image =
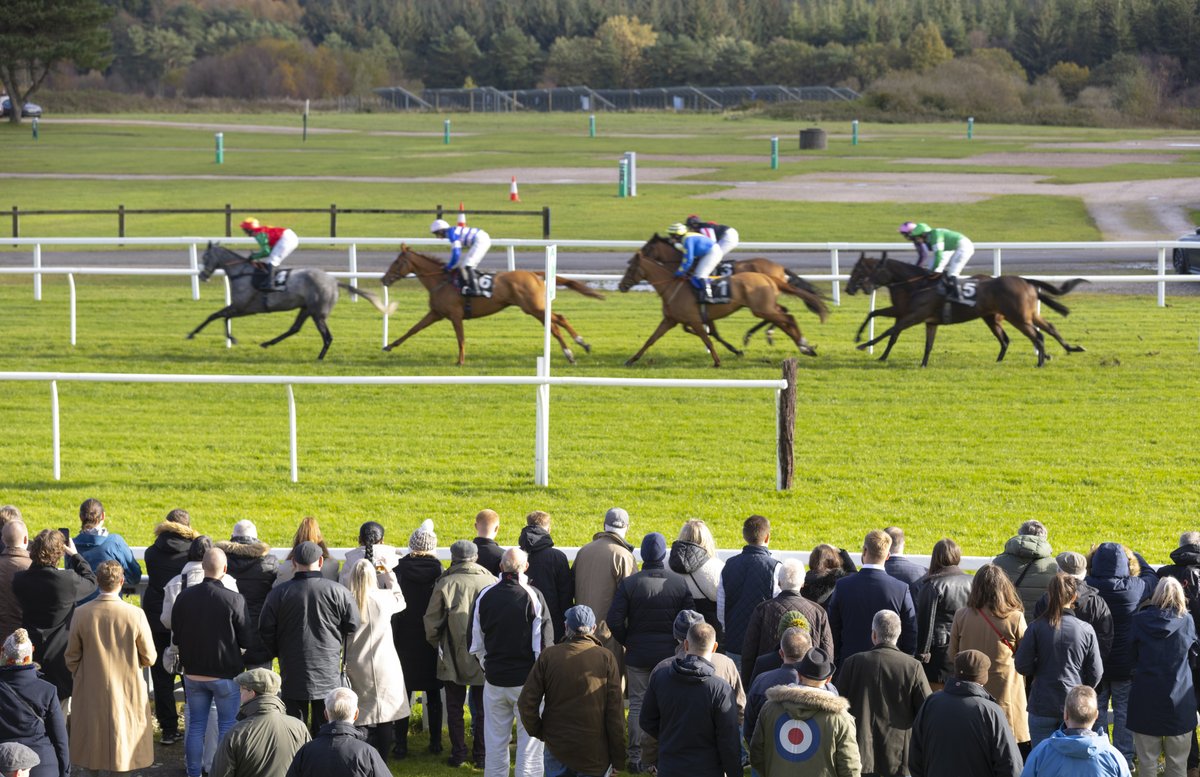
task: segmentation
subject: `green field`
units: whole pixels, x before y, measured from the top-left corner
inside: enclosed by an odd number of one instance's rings
[[[886,366],[853,349],[852,335],[866,309],[865,299],[848,297],[823,327],[806,313],[799,322],[822,356],[801,361],[796,489],[774,492],[772,392],[553,388],[550,489],[533,487],[534,389],[509,387],[297,387],[300,484],[288,483],[287,407],[284,388],[62,383],[63,480],[51,479],[49,389],[44,383],[7,383],[0,401],[0,500],[20,504],[36,527],[70,524],[79,501],[98,496],[132,544],[147,543],[152,525],[172,507],[187,506],[202,530],[222,535],[238,518],[251,517],[270,541],[284,545],[301,515],[317,515],[337,545],[352,545],[360,521],[379,519],[399,544],[424,517],[436,520],[442,545],[470,534],[473,513],[490,506],[502,514],[501,542],[514,544],[525,512],[543,508],[556,516],[555,537],[563,546],[587,542],[608,506],[623,505],[634,515],[634,536],[653,528],[670,534],[690,516],[711,521],[721,547],[737,547],[743,517],[757,511],[774,520],[776,546],[806,549],[823,540],[854,547],[868,528],[897,523],[909,529],[911,550],[924,553],[940,536],[954,536],[971,555],[992,555],[1022,519],[1045,520],[1056,549],[1118,538],[1161,562],[1195,510],[1193,432],[1184,408],[1196,386],[1198,298],[1182,294],[1161,310],[1150,297],[1090,293],[1068,297],[1073,313],[1059,328],[1088,351],[1035,369],[1030,346],[1016,334],[1007,361],[994,364],[996,345],[981,323],[942,331],[929,369],[920,370],[921,332],[906,334]],[[959,124],[863,125],[861,145],[849,145],[849,126],[832,126],[828,151],[802,154],[795,147],[796,123],[751,116],[599,115],[599,137],[587,138],[587,116],[452,116],[453,142],[442,144],[442,115],[315,115],[307,144],[300,141],[298,120],[276,115],[119,117],[174,125],[44,122],[36,144],[25,127],[0,126],[3,173],[39,176],[4,179],[6,208],[202,208],[373,207],[422,208],[465,201],[468,210],[552,207],[555,237],[623,239],[644,237],[690,211],[738,225],[744,240],[893,241],[897,222],[914,217],[959,228],[980,240],[1095,240],[1101,234],[1078,197],[1010,195],[971,204],[847,203],[700,199],[732,182],[769,182],[806,172],[1037,172],[1060,184],[1198,176],[1200,151],[1180,147],[1172,164],[1013,167],[953,166],[912,160],[957,160],[982,154],[1079,151],[1066,144],[1162,140],[1173,133],[981,125],[968,143]],[[4,370],[348,375],[533,374],[541,330],[519,312],[468,324],[468,366],[455,368],[452,329],[441,323],[390,354],[380,352],[380,319],[367,305],[342,302],[330,322],[336,340],[325,363],[314,362],[319,340],[311,328],[268,352],[252,345],[286,330],[290,314],[237,321],[241,346],[227,350],[216,326],[189,343],[183,336],[221,303],[221,284],[204,286],[203,303],[192,302],[185,280],[79,278],[80,345],[69,347],[65,280],[47,278],[44,302],[32,302],[28,277],[1,276],[0,364]],[[569,370],[555,348],[555,374],[774,378],[791,349],[761,341],[714,373],[698,341],[679,332],[666,336],[634,370],[621,366],[657,324],[657,301],[645,293],[590,300],[562,291],[557,303],[596,348]],[[508,203],[507,177],[495,184],[406,180],[514,168],[605,168],[612,184],[521,183],[522,204]],[[23,220],[23,235],[115,235],[113,216],[43,216]],[[130,218],[128,235],[214,234],[224,226],[220,216],[136,216]],[[428,217],[340,217],[340,235],[423,234]],[[424,313],[424,291],[410,280],[394,288],[393,338]],[[616,198],[616,158],[638,150],[643,179],[637,199]],[[537,237],[540,221],[488,219],[493,236]],[[683,166],[712,170],[672,184],[647,184],[644,171]],[[226,129],[226,164],[213,164],[213,128],[182,127],[182,122],[219,123]],[[327,216],[289,218],[301,234],[327,234]],[[781,170],[767,166],[770,136],[781,137]],[[723,328],[731,338],[752,323],[741,313]]]

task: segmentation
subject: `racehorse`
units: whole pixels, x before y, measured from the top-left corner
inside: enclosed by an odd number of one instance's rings
[[[868,315],[856,336],[857,342],[867,321],[875,315],[889,315],[897,319],[892,327],[868,342],[859,344],[856,348],[863,350],[887,338],[889,342],[879,360],[886,360],[899,335],[903,330],[922,322],[926,323],[926,344],[921,366],[927,366],[938,326],[983,318],[1002,346],[997,361],[1004,359],[1009,340],[1001,325],[1007,319],[1033,343],[1037,356],[1037,366],[1041,367],[1049,357],[1045,349],[1043,331],[1047,332],[1069,353],[1085,351],[1084,347],[1067,343],[1051,323],[1042,317],[1036,305],[1039,301],[1064,316],[1069,315],[1069,309],[1053,297],[1066,294],[1085,280],[1073,279],[1058,287],[1046,282],[1014,276],[991,277],[979,275],[960,281],[963,285],[974,282],[976,305],[949,302],[949,321],[942,319],[947,302],[938,291],[940,275],[899,260],[884,258],[876,260],[862,256],[853,271],[846,291],[852,294],[860,289],[869,292],[880,286],[888,287],[892,295],[892,305]]]
[[[720,367],[720,360],[706,330],[706,324],[729,315],[747,306],[756,317],[771,322],[789,335],[803,354],[815,357],[816,351],[803,336],[795,319],[777,301],[780,292],[800,297],[803,293],[783,282],[761,273],[746,272],[736,274],[729,279],[731,302],[708,304],[702,309],[695,296],[693,287],[686,278],[675,277],[676,266],[662,262],[640,251],[630,259],[627,270],[617,287],[624,293],[642,280],[647,280],[662,299],[663,319],[641,349],[625,363],[627,367],[635,363],[653,343],[678,324],[682,324],[685,330],[701,339],[713,359],[713,367]]]
[[[336,280],[323,270],[303,268],[289,269],[285,284],[280,289],[267,293],[255,289],[252,282],[255,268],[251,260],[210,241],[203,255],[204,265],[198,276],[206,282],[218,268],[224,270],[230,284],[230,304],[212,314],[186,337],[192,340],[206,325],[219,318],[224,318],[227,338],[233,343],[237,342],[231,333],[230,322],[232,318],[301,308],[292,327],[274,339],[261,343],[262,348],[267,348],[299,332],[305,321],[311,317],[323,339],[323,347],[317,357],[323,359],[333,340],[326,321],[338,298],[338,289],[341,288],[367,299],[380,312],[389,315],[395,310],[395,304],[385,307],[375,295]]]
[[[827,318],[829,311],[821,294],[811,283],[782,265],[763,256],[744,260],[730,260],[734,274],[749,272],[761,273],[796,290],[808,309],[819,316],[822,322]],[[682,261],[682,256],[672,243],[655,233],[640,251],[668,266],[678,266]],[[743,337],[743,346],[748,345],[751,335],[767,326],[767,340],[771,343],[772,322],[764,320],[752,327]],[[709,331],[715,339],[736,355],[741,356],[742,352],[721,338],[714,325],[709,323]]]
[[[545,282],[544,273],[519,270],[495,273],[491,297],[464,297],[453,283],[440,260],[414,251],[403,244],[399,253],[383,277],[382,282],[386,287],[408,274],[415,274],[429,292],[429,312],[402,336],[382,349],[390,351],[415,334],[437,321],[448,318],[454,328],[458,343],[458,366],[465,365],[464,319],[486,317],[514,304],[541,323],[544,319]],[[551,313],[551,330],[569,363],[576,364],[575,357],[562,336],[560,327],[565,328],[574,340],[590,353],[591,347],[576,331],[561,313]],[[604,299],[603,295],[581,283],[556,276],[556,284],[593,298]]]

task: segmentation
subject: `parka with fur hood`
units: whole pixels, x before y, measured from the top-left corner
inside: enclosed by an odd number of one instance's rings
[[[767,691],[767,702],[760,713],[749,748],[751,764],[758,773],[772,777],[788,777],[806,775],[835,775],[839,777],[858,777],[862,770],[854,720],[849,712],[849,701],[829,691],[800,685],[792,686],[777,686]]]

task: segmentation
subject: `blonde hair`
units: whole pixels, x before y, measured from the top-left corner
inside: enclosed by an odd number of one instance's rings
[[[287,556],[287,560],[294,561],[295,549],[304,542],[309,541],[313,542],[321,548],[323,557],[329,560],[330,554],[316,518],[311,516],[306,516],[300,521],[293,539],[292,549]]]
[[[864,563],[882,563],[889,555],[893,542],[891,537],[884,530],[872,530],[865,536],[863,548]],[[867,561],[868,557],[874,561]]]
[[[364,558],[356,561],[351,568],[349,578],[349,587],[358,607],[360,615],[360,622],[365,626],[369,620],[369,608],[370,592],[378,588],[377,574],[371,562]]]
[[[1181,617],[1187,613],[1187,607],[1186,600],[1182,586],[1177,579],[1170,577],[1164,577],[1159,582],[1151,598],[1150,604],[1161,609],[1171,611],[1177,617]]]
[[[124,571],[119,562],[110,558],[99,564],[95,573],[100,593],[112,593],[119,590],[124,581]]]
[[[677,539],[681,541],[690,542],[703,548],[707,555],[711,558],[716,556],[716,546],[714,536],[703,520],[697,519],[689,519],[682,525]]]

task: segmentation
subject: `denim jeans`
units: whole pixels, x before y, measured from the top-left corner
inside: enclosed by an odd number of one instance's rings
[[[1134,761],[1135,750],[1132,732],[1127,727],[1128,705],[1131,686],[1131,680],[1104,680],[1097,690],[1099,717],[1093,729],[1099,732],[1105,732],[1106,716],[1110,700],[1113,712],[1111,742],[1125,757],[1131,768]]]
[[[577,771],[563,764],[553,755],[548,747],[545,747],[543,757],[544,777],[605,777],[605,775],[588,775]]]
[[[1055,717],[1036,715],[1033,713],[1028,713],[1028,725],[1030,733],[1031,748],[1036,747],[1041,741],[1050,737],[1063,723],[1062,717]]]
[[[234,726],[240,707],[240,687],[231,679],[197,681],[185,676],[184,683],[189,712],[188,726],[185,736],[185,763],[188,777],[201,777],[205,733],[208,725],[210,709],[215,701],[218,721],[218,741]]]

